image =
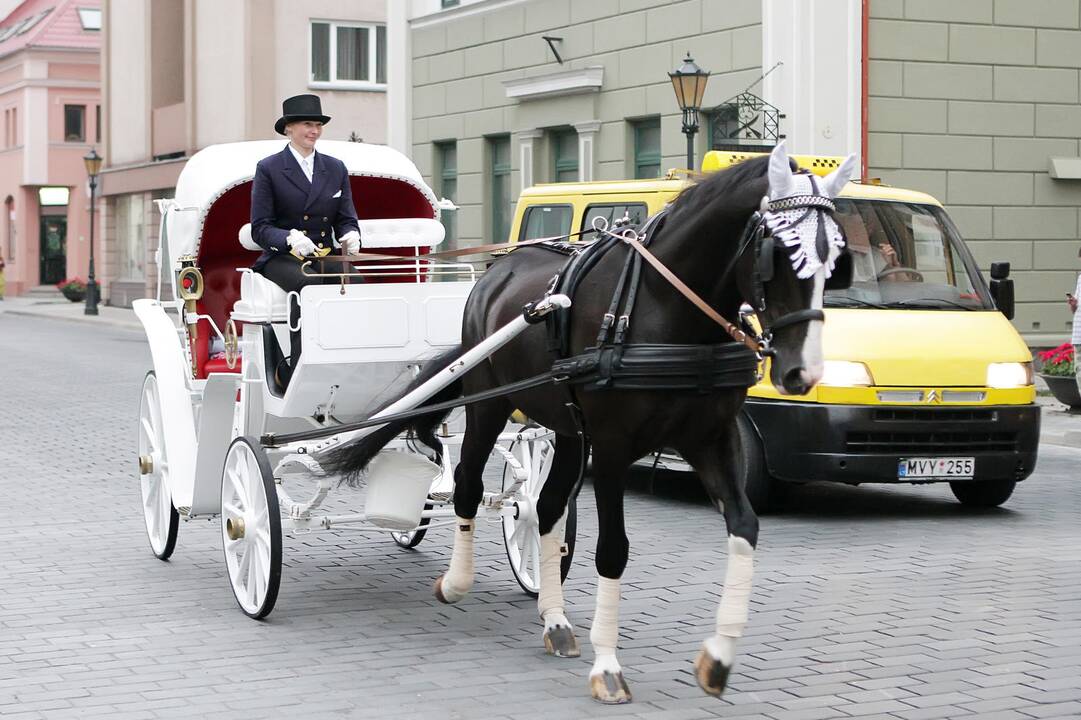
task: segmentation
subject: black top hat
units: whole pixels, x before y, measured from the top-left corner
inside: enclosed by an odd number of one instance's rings
[[[285,99],[282,104],[283,114],[275,124],[275,130],[280,134],[285,135],[285,127],[288,123],[305,120],[315,120],[328,124],[331,118],[322,114],[321,103],[319,96],[308,94],[302,94]]]

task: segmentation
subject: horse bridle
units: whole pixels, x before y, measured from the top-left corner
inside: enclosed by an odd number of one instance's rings
[[[724,284],[748,249],[753,246],[754,258],[751,281],[751,298],[755,311],[760,313],[766,310],[765,284],[774,278],[775,257],[781,250],[769,230],[763,213],[755,210],[746,223],[737,252],[729,262],[720,280],[720,284]],[[832,199],[822,194],[792,196],[768,203],[767,210],[775,212],[806,208],[806,212],[791,224],[796,225],[802,222],[812,213],[818,213],[818,232],[824,232],[825,212],[833,213],[836,209]],[[763,324],[761,333],[756,338],[761,348],[759,352],[764,356],[773,355],[772,342],[773,334],[780,329],[800,323],[826,319],[822,309],[807,308],[784,314],[768,325]],[[850,283],[851,271],[851,262],[846,249],[837,261],[834,272],[827,281],[827,289],[847,287]],[[753,336],[753,330],[744,322],[744,331]],[[817,186],[811,182],[817,192]],[[839,276],[834,281],[833,275]]]

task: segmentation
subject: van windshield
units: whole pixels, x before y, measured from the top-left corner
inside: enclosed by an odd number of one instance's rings
[[[845,232],[853,264],[852,286],[845,290],[826,290],[824,300],[825,307],[994,310],[994,305],[969,253],[955,227],[942,209],[935,206],[889,201],[837,198],[835,218]]]

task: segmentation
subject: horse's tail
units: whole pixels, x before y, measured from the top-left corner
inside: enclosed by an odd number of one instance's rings
[[[408,419],[391,422],[364,436],[331,451],[320,463],[327,472],[339,475],[346,484],[353,486],[358,484],[360,475],[381,449],[407,428],[415,429],[423,437],[449,414],[450,409]],[[389,401],[387,405],[399,399],[433,377],[464,354],[468,348],[459,345],[442,353],[425,363],[418,374],[395,400]],[[462,384],[459,378],[426,401],[421,406],[443,402],[461,396]]]

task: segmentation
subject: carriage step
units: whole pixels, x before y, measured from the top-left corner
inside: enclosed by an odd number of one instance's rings
[[[452,492],[435,492],[433,493],[429,493],[429,499],[434,502],[443,503],[447,503],[451,502]]]

